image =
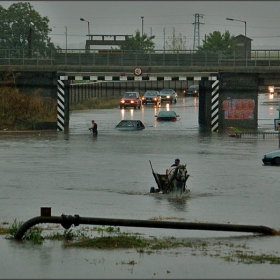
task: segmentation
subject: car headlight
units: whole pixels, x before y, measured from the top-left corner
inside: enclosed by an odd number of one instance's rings
[[[120,103],[125,103],[125,101],[124,100],[120,100]]]
[[[169,96],[168,94],[166,97],[167,99],[171,97]]]
[[[135,103],[135,101],[133,100],[131,100],[130,103]]]

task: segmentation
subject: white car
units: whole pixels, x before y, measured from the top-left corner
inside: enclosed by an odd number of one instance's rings
[[[276,150],[276,151],[269,152],[265,154],[262,160],[265,166],[266,165],[280,165],[280,150]]]

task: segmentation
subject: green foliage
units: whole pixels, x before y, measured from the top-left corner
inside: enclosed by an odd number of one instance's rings
[[[23,240],[27,240],[32,242],[33,243],[40,244],[42,243],[44,239],[42,235],[42,228],[33,226],[35,227],[33,227],[27,230],[23,237]]]
[[[235,36],[230,35],[229,31],[227,29],[223,35],[220,31],[215,31],[206,36],[206,39],[203,40],[203,44],[202,46],[198,46],[198,52],[204,51],[216,53],[219,53],[224,56],[228,58],[234,57],[233,56],[235,49],[236,51],[237,45],[235,37]]]
[[[42,243],[44,239],[42,235],[42,228],[33,226],[35,227],[32,227],[26,231],[22,239],[23,240],[27,240],[32,242],[33,243],[40,244]],[[17,221],[17,219],[15,219],[12,225],[9,227],[8,232],[7,238],[15,238],[16,234],[21,226],[23,225],[23,222]]]
[[[35,11],[32,5],[28,2],[20,2],[11,4],[7,10],[0,5],[1,28],[0,29],[0,48],[14,49],[12,55],[17,56],[23,49],[25,57],[28,57],[28,50],[30,46],[32,50],[39,50],[38,56],[45,57],[50,56],[51,50],[55,50],[56,48],[48,35],[51,30],[48,25],[49,21],[48,17],[42,17],[39,13]]]
[[[131,42],[131,47],[129,46],[120,46],[120,49],[123,50],[130,50],[146,52],[153,50],[155,46],[155,44],[152,40],[156,37],[154,35],[152,36],[148,36],[145,32],[142,37],[139,30],[136,30],[136,32],[135,36],[133,36],[127,39]]]
[[[118,227],[113,227],[111,226],[107,227],[104,226],[97,228],[98,233],[102,235],[103,238],[103,234],[104,232],[109,233],[118,233],[120,232],[120,228]]]
[[[9,228],[8,230],[8,234],[7,237],[10,238],[15,238],[15,236],[19,228],[22,226],[23,222],[17,221],[17,219],[15,219],[13,223]]]

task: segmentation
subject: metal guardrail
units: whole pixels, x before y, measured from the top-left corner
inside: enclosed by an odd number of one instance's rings
[[[40,49],[31,51],[26,49],[0,49],[0,65],[19,66],[108,66],[151,66],[204,67],[267,67],[280,67],[280,50],[254,50],[248,51],[245,58],[244,52],[239,50],[234,52],[230,59],[219,52],[208,52],[198,53],[197,51],[187,50],[178,51],[173,50],[165,51],[160,50],[144,51],[100,50],[70,49],[64,49],[51,51],[41,50]]]

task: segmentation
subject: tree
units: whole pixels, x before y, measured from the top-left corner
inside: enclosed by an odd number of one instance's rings
[[[186,38],[184,35],[183,37],[181,33],[179,33],[177,37],[175,33],[175,32],[175,29],[173,29],[173,35],[172,37],[168,37],[168,40],[165,41],[165,48],[163,49],[175,50],[173,51],[185,50],[187,49],[186,44]]]
[[[39,13],[35,11],[33,7],[30,3],[26,2],[20,2],[11,5],[6,11],[0,4],[0,48],[7,49],[11,49],[14,55],[21,52],[20,51],[24,50],[24,55],[28,56],[29,51],[32,51],[32,53],[37,52],[37,55],[45,57],[52,50],[57,49],[54,45],[48,35],[51,30],[48,25],[49,21],[48,17],[41,17]]]
[[[235,36],[230,35],[229,31],[227,29],[223,35],[220,31],[215,31],[206,36],[205,40],[203,40],[203,44],[202,46],[198,46],[198,51],[206,51],[210,52],[219,53],[228,58],[232,57],[237,47]]]
[[[151,41],[155,38],[154,34],[153,36],[148,36],[145,32],[142,37],[139,30],[136,30],[136,32],[135,36],[133,36],[127,39],[131,42],[131,47],[129,46],[120,46],[120,49],[123,50],[134,50],[146,52],[154,49],[155,45],[153,41]]]

